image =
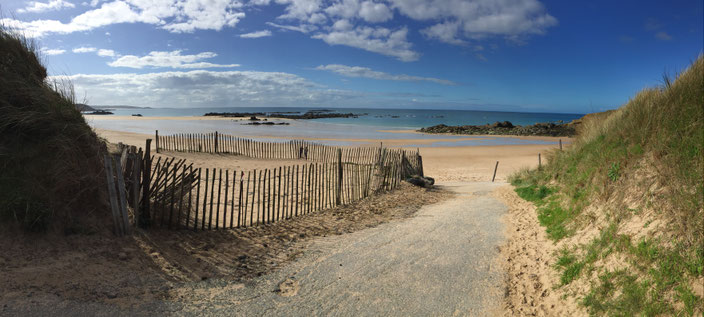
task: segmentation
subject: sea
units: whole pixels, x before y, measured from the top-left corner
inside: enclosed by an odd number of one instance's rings
[[[535,144],[551,144],[556,142],[541,140],[509,137],[455,136],[413,133],[409,131],[440,124],[453,125],[478,125],[489,124],[499,121],[509,121],[515,125],[529,125],[542,122],[562,123],[581,118],[582,114],[514,112],[459,110],[409,109],[315,108],[267,107],[248,107],[220,108],[118,108],[109,110],[115,115],[122,116],[142,115],[141,120],[101,120],[87,116],[88,123],[97,128],[138,133],[153,134],[158,129],[160,134],[183,133],[206,133],[215,131],[255,139],[264,139],[282,142],[297,138],[318,139],[320,143],[347,146],[386,140],[424,140],[418,144],[408,143],[408,147],[492,145]],[[310,110],[327,110],[334,113],[354,113],[357,117],[343,118],[328,118],[304,120],[270,120],[276,122],[288,122],[290,125],[246,125],[247,120],[166,120],[158,117],[200,117],[209,112],[249,112],[302,114]]]

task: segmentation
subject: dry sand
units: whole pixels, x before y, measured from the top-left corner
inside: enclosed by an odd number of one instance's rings
[[[543,163],[545,163],[545,154],[556,149],[556,145],[497,145],[495,146],[424,147],[419,149],[423,159],[425,174],[435,178],[437,182],[460,181],[491,181],[495,165],[499,161],[496,178],[497,182],[506,181],[508,176],[522,168],[532,168],[538,166],[538,153],[542,154]],[[168,153],[180,158],[184,158],[198,166],[247,170],[256,168],[295,164],[301,162],[294,160],[273,161],[273,166],[268,162],[229,155],[203,155],[195,153]],[[146,139],[153,138],[153,135],[99,129],[95,129],[98,135],[113,143],[122,142],[126,144],[144,147]],[[404,140],[383,140],[385,145],[396,147],[401,147],[405,145],[422,143],[415,139]],[[554,141],[558,138],[534,137],[537,139]],[[367,140],[371,143],[378,144],[379,140]],[[439,140],[422,140],[424,142],[437,141]],[[154,142],[151,149],[154,151]]]
[[[503,218],[507,239],[501,250],[500,265],[504,268],[506,289],[504,307],[504,316],[587,316],[586,312],[579,306],[574,297],[564,297],[562,292],[555,290],[555,286],[560,284],[560,276],[553,266],[557,261],[556,254],[559,247],[548,238],[544,228],[539,223],[536,210],[533,204],[518,197],[511,186],[504,186],[494,191],[492,195],[505,203],[509,208],[508,212]]]
[[[0,230],[0,296],[0,315],[39,315],[120,315],[105,311],[91,311],[94,304],[108,304],[123,308],[163,300],[179,301],[182,297],[194,294],[178,294],[173,288],[184,283],[217,278],[239,281],[262,275],[296,258],[315,237],[344,234],[376,226],[397,219],[408,218],[423,206],[452,198],[452,194],[446,191],[428,190],[404,184],[399,190],[372,197],[349,205],[301,216],[282,222],[243,229],[202,231],[153,229],[148,232],[139,230],[131,236],[116,238],[110,233],[103,231],[92,234],[60,235],[35,235],[12,230]],[[57,313],[56,309],[65,309],[68,303],[77,303],[83,312]]]

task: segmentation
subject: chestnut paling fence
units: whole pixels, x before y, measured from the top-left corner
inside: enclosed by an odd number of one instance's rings
[[[203,133],[160,135],[157,129],[155,136],[157,152],[166,151],[212,153],[237,155],[254,158],[269,159],[301,159],[313,162],[330,163],[338,162],[338,150],[342,150],[342,161],[361,164],[372,164],[379,161],[383,151],[383,147],[336,147],[303,140],[292,140],[285,142],[271,142],[259,141],[215,132],[211,133]],[[418,151],[399,150],[395,151],[402,151],[410,163],[417,168],[423,166]]]
[[[122,170],[130,181],[125,196],[116,198],[118,209],[130,214],[129,221],[126,216],[116,215],[116,233],[121,234],[127,232],[126,223],[198,230],[245,227],[270,223],[353,202],[379,193],[397,188],[402,180],[410,176],[423,174],[422,158],[417,151],[383,148],[338,148],[307,142],[271,143],[257,142],[261,148],[278,149],[284,149],[283,144],[307,147],[309,156],[300,159],[312,161],[301,164],[254,170],[241,170],[195,167],[184,159],[161,157],[156,158],[149,153],[151,140],[147,140],[146,150],[126,149],[127,153],[115,158],[117,166],[128,166]],[[239,139],[241,143],[256,144],[253,140]],[[243,152],[239,155],[264,152]],[[108,178],[120,179],[119,174]],[[162,141],[170,138],[162,136]]]

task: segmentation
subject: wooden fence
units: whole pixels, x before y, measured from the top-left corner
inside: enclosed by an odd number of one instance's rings
[[[372,164],[379,161],[380,157],[383,153],[383,147],[337,147],[301,140],[293,140],[286,142],[264,142],[222,134],[216,132],[204,134],[184,134],[160,135],[157,130],[155,136],[157,153],[163,150],[185,152],[217,153],[239,155],[253,158],[270,159],[301,159],[314,162],[329,163],[337,162],[337,151],[342,150],[342,161],[360,164]],[[413,167],[423,166],[417,151],[402,150]]]
[[[105,164],[111,208],[117,235],[129,234],[132,226],[158,226],[199,230],[245,227],[271,223],[309,213],[351,203],[378,193],[397,188],[401,181],[412,175],[423,175],[422,160],[418,152],[384,148],[357,148],[336,148],[310,143],[290,142],[296,145],[306,144],[317,153],[326,153],[334,148],[333,162],[326,156],[317,156],[324,162],[314,162],[259,170],[243,171],[209,168],[197,168],[182,159],[162,157],[156,158],[150,154],[151,139],[147,139],[145,150],[119,145],[120,155],[105,155]],[[258,146],[275,148],[272,143],[258,142]]]
[[[405,177],[422,173],[417,166],[412,165],[404,151],[383,149],[378,161],[368,164],[344,162],[341,149],[337,149],[336,163],[312,163],[259,170],[243,171],[209,168],[197,168],[183,160],[158,158],[153,166],[149,186],[152,224],[170,228],[187,228],[197,230],[244,227],[270,223],[329,208],[350,203],[380,192],[395,189]]]
[[[142,149],[137,150],[135,146],[127,146],[121,143],[118,144],[119,154],[113,156],[108,154],[104,155],[105,173],[107,180],[109,200],[114,224],[114,231],[119,236],[130,234],[132,225],[139,225],[140,214],[139,216],[142,185],[142,167],[144,162]]]

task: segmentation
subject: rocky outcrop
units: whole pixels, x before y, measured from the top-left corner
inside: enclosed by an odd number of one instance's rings
[[[517,126],[508,121],[503,121],[492,124],[482,125],[449,126],[444,124],[423,128],[417,131],[425,133],[443,133],[469,135],[506,135],[529,136],[574,136],[576,132],[575,126],[572,122],[568,123],[538,123],[533,125]]]
[[[237,117],[252,117],[257,116],[267,118],[301,119],[310,119],[333,118],[356,118],[361,114],[347,113],[335,113],[328,110],[312,110],[302,114],[295,114],[287,112],[268,113],[234,113],[224,112],[220,113],[214,112],[207,113],[203,116]]]

